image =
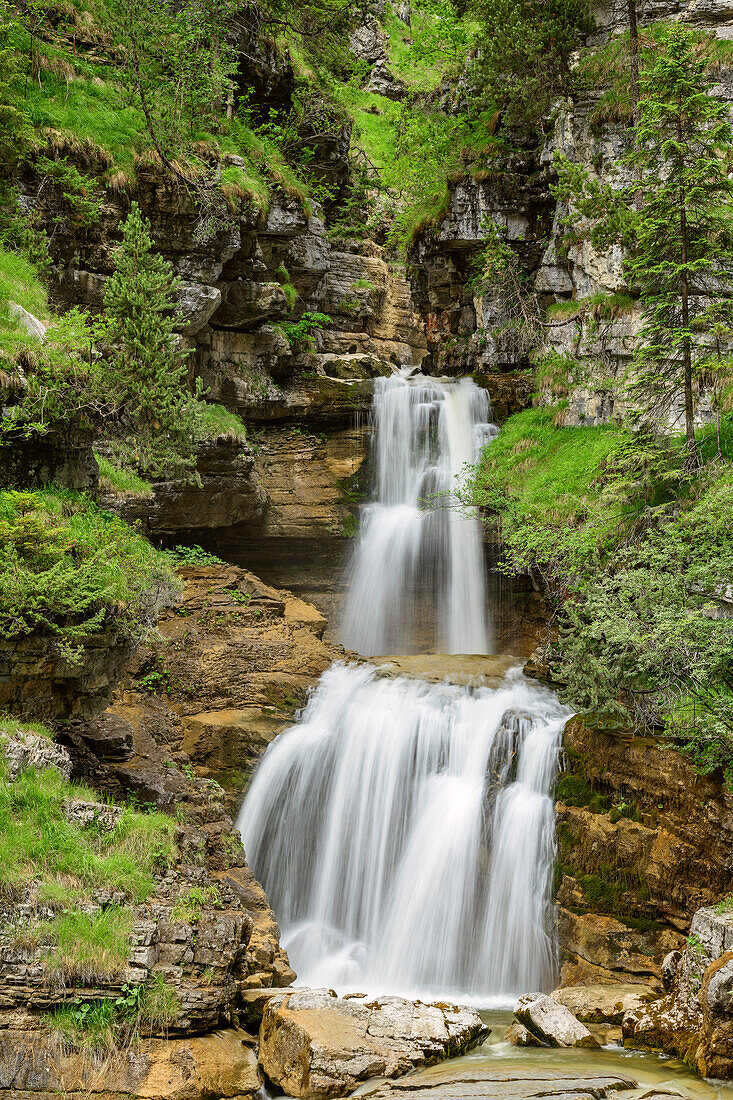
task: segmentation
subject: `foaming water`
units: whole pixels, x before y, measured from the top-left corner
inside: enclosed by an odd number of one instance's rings
[[[498,687],[470,687],[379,675],[373,667],[336,664],[321,678],[298,724],[281,735],[268,749],[251,786],[238,821],[252,868],[265,888],[282,927],[282,941],[303,984],[387,992],[452,995],[484,1004],[498,1004],[514,994],[552,986],[556,975],[551,878],[554,853],[554,809],[552,793],[562,730],[568,714],[552,693],[511,671]]]
[[[455,507],[456,480],[466,465],[475,462],[482,446],[494,433],[487,393],[468,379],[453,381],[411,376],[404,372],[376,381],[373,409],[375,479],[373,500],[362,512],[360,533],[351,567],[342,627],[342,642],[363,655],[413,652],[417,649],[448,653],[488,653],[492,639],[486,617],[484,571],[480,524],[475,510]]]

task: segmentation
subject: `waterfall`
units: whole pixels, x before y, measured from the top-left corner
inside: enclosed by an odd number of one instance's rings
[[[400,372],[376,382],[373,408],[375,499],[362,511],[360,535],[352,562],[342,628],[343,645],[365,655],[426,651],[452,653],[488,653],[492,644],[487,623],[481,528],[474,508],[456,507],[454,488],[463,468],[476,460],[485,441],[494,433],[487,394],[470,380],[442,381]]]
[[[555,967],[551,886],[554,845],[553,784],[561,732],[568,714],[552,693],[524,679],[517,668],[496,688],[429,683],[404,676],[385,678],[372,667],[337,664],[323,675],[299,722],[270,746],[254,779],[238,822],[254,872],[264,885],[282,927],[282,941],[303,984],[401,993],[469,997],[482,1003],[553,984]]]
[[[322,676],[298,722],[269,745],[249,790],[238,820],[250,864],[268,893],[301,984],[459,998],[485,1004],[554,984],[556,973],[552,871],[554,856],[554,783],[562,729],[568,714],[550,691],[523,678],[520,668],[494,658],[433,658],[425,678],[389,673],[390,664],[335,664]],[[494,431],[487,398],[472,382],[435,380],[402,372],[376,384],[373,417],[374,500],[364,510],[342,630],[345,644],[365,655],[435,650],[480,655],[489,649],[480,527],[476,513],[451,507],[456,477]]]

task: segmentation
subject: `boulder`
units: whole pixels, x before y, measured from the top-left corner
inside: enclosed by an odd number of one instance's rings
[[[29,768],[40,770],[51,768],[59,772],[66,781],[71,777],[72,761],[67,751],[45,737],[22,731],[5,736],[0,724],[0,750],[5,756],[7,778],[11,781],[17,780],[22,772]]]
[[[664,958],[661,965],[661,972],[664,988],[667,990],[671,989],[677,976],[682,958],[682,952],[678,949],[669,952]]]
[[[46,327],[40,320],[17,303],[13,301],[8,301],[7,305],[8,313],[28,335],[42,341],[46,338]]]
[[[550,996],[540,993],[531,993],[521,998],[513,1010],[518,1021],[545,1044],[555,1047],[572,1047],[599,1048],[600,1044],[586,1027],[575,1018],[571,1011]]]
[[[291,1096],[319,1099],[349,1095],[361,1082],[373,1077],[397,1077],[416,1068],[463,1052],[484,1039],[489,1034],[476,1011],[445,1004],[427,1004],[395,997],[368,998],[364,995],[338,997],[329,990],[301,990],[273,998],[264,1006],[259,1045],[259,1063],[268,1080]]]
[[[652,986],[618,983],[620,984],[594,984],[570,986],[553,991],[551,997],[567,1008],[579,1020],[583,1022],[620,1024],[626,1012],[635,1010],[654,998],[655,990]]]
[[[208,285],[190,282],[182,282],[179,289],[178,301],[176,307],[176,329],[185,335],[191,336],[197,333],[203,328],[220,305],[222,296],[220,290],[216,287]]]
[[[718,959],[713,962],[706,972],[700,996],[701,1003],[713,1014],[722,1014],[733,1015],[733,951],[727,951]]]
[[[515,1019],[506,1030],[504,1036],[505,1041],[517,1046],[543,1046],[540,1040],[524,1027],[525,1026]]]

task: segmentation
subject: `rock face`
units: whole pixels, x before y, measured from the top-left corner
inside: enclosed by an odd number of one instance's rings
[[[662,1050],[682,1058],[704,1077],[729,1078],[733,1076],[733,910],[720,913],[710,908],[702,908],[695,913],[686,945],[679,958],[666,960],[666,974],[672,990],[664,997],[644,1007],[631,1010],[623,1019],[624,1044],[629,1047]]]
[[[265,1007],[260,1033],[259,1063],[267,1078],[289,1095],[317,1100],[348,1095],[363,1081],[376,1076],[397,1077],[416,1068],[462,1052],[483,1039],[488,1033],[476,1011],[445,1005],[432,1005],[389,996],[371,1000],[361,994],[338,999],[333,992],[307,989],[272,998]]]
[[[95,1096],[103,1100],[131,1096],[145,1100],[197,1100],[201,1097],[215,1097],[219,1100],[240,1100],[257,1095],[260,1087],[256,1056],[249,1045],[250,1039],[245,1032],[232,1028],[197,1037],[141,1040],[136,1048],[100,1061],[81,1054],[69,1054],[61,1050],[49,1051],[34,1037],[20,1031],[4,1031],[0,1051],[0,1094],[9,1092],[12,1096],[43,1095]]]
[[[578,1021],[565,1005],[545,994],[533,993],[521,997],[514,1009],[515,1017],[523,1027],[543,1043],[555,1047],[580,1047],[597,1049],[600,1045],[588,1029]]]
[[[560,776],[557,831],[560,877],[558,894],[560,938],[564,953],[563,984],[630,983],[660,989],[664,956],[680,947],[696,909],[716,902],[733,888],[733,798],[717,776],[698,776],[685,756],[651,739],[595,727],[576,718],[567,724],[564,736],[565,772]]]
[[[8,640],[0,640],[0,712],[22,715],[27,720],[34,718],[49,719],[96,715],[108,704],[115,686],[131,653],[129,641],[110,630],[80,639],[83,649],[82,661],[72,663],[60,652],[51,637],[34,635]]]

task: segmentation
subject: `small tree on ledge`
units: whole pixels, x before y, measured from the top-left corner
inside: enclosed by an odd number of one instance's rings
[[[108,281],[105,294],[106,334],[113,351],[110,363],[110,386],[115,392],[121,407],[121,437],[112,444],[123,464],[135,466],[154,476],[178,474],[194,466],[198,419],[197,402],[187,388],[185,358],[174,330],[174,309],[178,284],[169,265],[161,255],[153,251],[149,222],[142,216],[137,202],[133,203],[123,229],[123,236],[114,274]]]

